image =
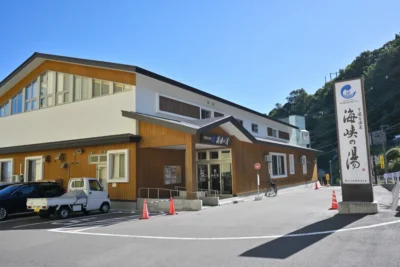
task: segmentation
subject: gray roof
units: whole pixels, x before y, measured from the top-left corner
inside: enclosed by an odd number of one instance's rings
[[[296,145],[285,143],[280,142],[258,137],[255,137],[242,126],[234,117],[230,116],[218,117],[214,118],[202,119],[195,119],[191,120],[185,119],[172,119],[153,115],[136,112],[128,111],[122,111],[122,115],[125,117],[154,124],[184,132],[195,135],[203,133],[214,128],[225,124],[230,123],[238,129],[242,135],[241,138],[247,140],[247,142],[261,144],[267,144],[311,151],[318,152],[320,151],[314,149]]]

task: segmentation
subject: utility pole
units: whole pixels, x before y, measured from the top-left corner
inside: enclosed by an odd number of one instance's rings
[[[385,169],[385,173],[388,173],[388,164],[386,154],[386,131],[385,133],[384,128],[389,127],[386,125],[382,126],[380,126],[381,128],[381,139],[383,135],[384,137],[384,141],[382,143],[383,152],[384,160]]]
[[[373,168],[374,172],[375,184],[378,184],[377,175],[376,165],[375,160],[375,156],[372,152],[371,155],[372,153]],[[371,141],[370,148],[373,152],[373,132],[371,132],[367,134],[371,135],[370,136]]]

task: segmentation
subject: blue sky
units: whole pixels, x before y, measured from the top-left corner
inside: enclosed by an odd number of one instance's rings
[[[0,1],[0,81],[35,51],[77,57],[136,65],[267,114],[277,102],[284,103],[287,95],[294,89],[304,88],[311,94],[323,85],[325,76],[344,67],[363,51],[377,48],[394,37],[400,30],[400,0],[376,1],[369,0],[335,1],[299,0],[208,0],[196,1],[192,0],[100,1],[42,1]]]

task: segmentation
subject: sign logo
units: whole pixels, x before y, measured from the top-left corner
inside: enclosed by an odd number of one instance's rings
[[[351,91],[351,86],[348,84],[343,86],[340,92],[342,97],[346,99],[350,99],[354,97],[356,93],[356,91],[352,92]]]
[[[208,134],[202,134],[201,137],[200,141],[203,143],[207,143],[211,144],[229,146],[230,144],[230,137],[228,136],[210,135]]]

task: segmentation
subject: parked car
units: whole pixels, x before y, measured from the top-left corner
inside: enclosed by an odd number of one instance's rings
[[[46,198],[57,197],[64,194],[65,192],[64,188],[60,184],[53,182],[43,181],[45,182],[35,182],[19,183],[11,185],[7,187],[0,191],[0,221],[6,219],[9,215],[14,214],[24,213],[29,211],[26,206],[27,198]]]
[[[45,198],[27,198],[26,205],[28,209],[38,213],[41,218],[47,218],[51,215],[57,215],[60,219],[67,219],[72,212],[82,212],[86,214],[91,211],[99,211],[102,213],[107,213],[110,209],[110,203],[109,194],[104,190],[99,182],[96,178],[71,178],[69,181],[68,192],[59,197]]]
[[[0,184],[0,191],[3,189],[7,188],[7,187],[12,185],[16,183],[11,183],[3,182],[1,183]]]

